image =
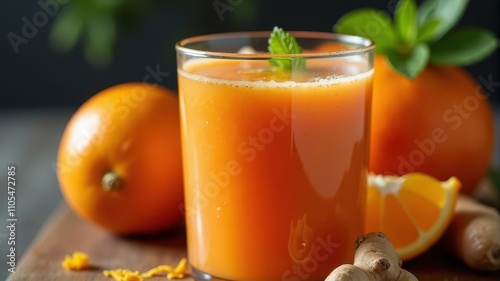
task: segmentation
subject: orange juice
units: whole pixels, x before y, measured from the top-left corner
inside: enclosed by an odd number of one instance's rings
[[[314,82],[267,82],[232,80],[231,76],[247,66],[238,63],[220,64],[212,63],[194,65],[179,74],[179,83],[182,117],[184,169],[187,175],[185,184],[189,258],[190,262],[195,268],[219,277],[232,280],[305,280],[324,279],[336,264],[353,262],[353,243],[363,231],[364,190],[366,183],[369,111],[371,90],[371,75],[349,78],[337,78]],[[227,73],[231,73],[228,80],[223,73]]]
[[[370,63],[344,57],[332,59],[307,60],[308,73],[270,70],[268,60],[228,59],[196,56],[181,62],[178,71],[185,186],[185,208],[187,231],[188,259],[197,278],[206,279],[208,275],[225,280],[279,280],[286,281],[309,280],[323,280],[337,265],[354,262],[354,241],[363,233],[370,109],[371,103],[372,67]]]

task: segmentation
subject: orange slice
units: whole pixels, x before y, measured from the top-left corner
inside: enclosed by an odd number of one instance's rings
[[[395,248],[401,259],[405,261],[417,256],[429,249],[443,234],[450,223],[461,184],[457,178],[453,177],[446,181],[440,181],[431,176],[420,173],[411,173],[400,177],[394,176],[369,175],[368,184],[365,233],[383,231]]]

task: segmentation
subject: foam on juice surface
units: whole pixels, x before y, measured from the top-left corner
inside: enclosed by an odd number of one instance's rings
[[[217,61],[210,59],[194,59],[184,64],[186,70],[178,70],[179,74],[189,79],[195,80],[208,83],[221,84],[242,87],[288,88],[293,87],[324,87],[336,84],[344,84],[353,83],[359,80],[365,79],[373,75],[373,69],[362,71],[358,62],[352,62],[344,61],[345,65],[337,67],[343,70],[345,74],[335,73],[331,74],[332,70],[328,70],[325,63],[317,62],[313,71],[320,72],[318,69],[322,68],[325,73],[331,73],[328,75],[314,74],[310,74],[308,80],[299,82],[292,79],[286,81],[266,80],[262,79],[256,80],[250,80],[240,72],[251,71],[257,71],[268,66],[267,61],[249,61],[239,62],[235,61],[235,65],[228,67],[226,61],[222,68],[217,67]],[[219,70],[224,72],[218,72]]]

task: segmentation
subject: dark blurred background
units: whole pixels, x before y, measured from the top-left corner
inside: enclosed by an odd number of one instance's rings
[[[353,9],[365,6],[369,6],[384,10],[390,13],[394,11],[395,0],[372,1],[350,0],[324,1],[302,1],[224,0],[107,0],[43,0],[39,1],[4,1],[2,5],[2,22],[0,28],[4,37],[0,46],[1,61],[0,109],[60,108],[75,109],[96,92],[118,83],[142,80],[150,68],[170,73],[160,83],[176,90],[175,54],[174,47],[175,42],[185,37],[206,33],[249,30],[271,30],[274,25],[279,25],[288,30],[308,30],[329,32],[340,16]],[[499,36],[500,0],[473,0],[459,25],[473,25],[489,29]],[[498,50],[486,60],[468,68],[474,75],[488,77],[491,73],[493,81],[500,81]],[[80,28],[78,21],[71,20],[71,9],[85,11],[85,16],[92,19],[98,34],[90,35]],[[490,98],[496,103],[500,102],[497,92]],[[57,35],[69,37],[63,40],[57,40]],[[30,38],[23,36],[24,31]]]
[[[397,0],[362,1],[358,0],[317,1],[212,0],[43,0],[21,1],[2,1],[0,11],[2,39],[0,45],[0,168],[0,182],[6,183],[6,166],[16,165],[18,171],[17,208],[17,257],[21,256],[61,199],[54,167],[60,137],[72,113],[86,100],[96,93],[115,84],[132,81],[140,81],[152,71],[161,72],[161,84],[176,90],[176,68],[174,44],[179,40],[190,36],[209,33],[252,30],[271,30],[276,24],[287,30],[306,30],[331,32],[333,24],[344,14],[356,8],[369,6],[380,9],[392,15]],[[500,0],[473,0],[459,25],[473,25],[488,29],[500,37]],[[469,68],[475,77],[482,76],[500,84],[499,53],[497,50],[491,57]],[[6,266],[7,228],[0,226],[0,280],[4,280],[8,273]],[[5,223],[7,205],[6,192],[0,195],[0,221]],[[500,119],[500,100],[498,91],[492,91],[490,98],[495,105],[497,120]],[[496,148],[495,163],[500,163],[499,152]],[[496,83],[491,90],[500,89]]]

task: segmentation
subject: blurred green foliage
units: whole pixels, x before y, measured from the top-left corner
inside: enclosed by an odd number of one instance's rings
[[[136,24],[139,20],[141,15],[153,6],[153,0],[73,0],[58,14],[52,27],[50,33],[50,44],[56,50],[62,52],[67,52],[74,48],[78,42],[82,41],[85,57],[89,64],[96,67],[103,67],[109,64],[113,56],[113,52],[118,33]]]
[[[489,171],[489,176],[492,183],[495,188],[500,192],[500,167],[491,167]]]
[[[201,27],[205,26],[202,20],[207,13],[206,9],[200,8],[200,0],[72,0],[60,12],[56,17],[50,31],[50,44],[53,49],[62,53],[66,53],[74,49],[78,44],[82,44],[84,54],[87,62],[93,67],[100,68],[108,66],[112,60],[114,51],[119,37],[124,36],[133,28],[146,19],[148,14],[159,9],[179,8],[186,12],[186,16],[192,18],[194,23]],[[224,13],[242,24],[247,25],[255,20],[259,1],[227,0],[211,0],[203,4],[213,6],[213,14],[209,13],[211,18],[218,18],[216,13]],[[184,27],[175,27],[181,29],[191,29]]]

